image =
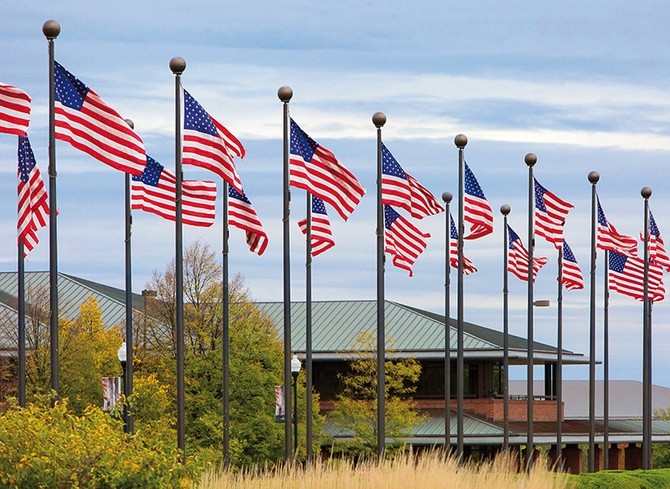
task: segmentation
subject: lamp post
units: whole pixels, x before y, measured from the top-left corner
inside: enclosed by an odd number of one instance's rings
[[[117,353],[118,358],[121,364],[122,369],[123,389],[125,398],[123,410],[124,432],[129,433],[128,419],[127,406],[127,400],[128,394],[127,390],[128,386],[128,382],[126,380],[127,354],[127,348],[125,340],[119,349]]]
[[[294,438],[294,448],[293,452],[295,457],[297,453],[298,443],[298,425],[297,402],[297,381],[301,368],[302,364],[300,360],[296,354],[294,354],[291,361],[291,372],[293,379],[293,392],[294,396],[293,409]]]

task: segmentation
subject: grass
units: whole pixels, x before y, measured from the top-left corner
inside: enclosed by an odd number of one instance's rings
[[[500,456],[489,462],[459,465],[456,459],[439,452],[423,453],[419,456],[411,453],[383,463],[371,462],[355,464],[350,461],[331,460],[306,466],[286,465],[274,470],[255,470],[238,473],[227,472],[222,474],[211,472],[205,473],[199,487],[205,489],[243,488],[248,489],[387,489],[401,488],[432,489],[446,488],[473,489],[562,489],[568,487],[568,475],[561,473],[552,472],[541,459],[529,473],[518,473],[516,460],[510,456]]]

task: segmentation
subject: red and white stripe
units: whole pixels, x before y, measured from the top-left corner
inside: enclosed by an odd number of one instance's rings
[[[0,133],[5,133],[25,136],[29,125],[31,110],[31,98],[26,92],[16,87],[2,83],[0,83]]]

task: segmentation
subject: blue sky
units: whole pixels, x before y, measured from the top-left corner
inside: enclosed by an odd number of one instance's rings
[[[496,214],[495,234],[467,245],[465,251],[480,271],[465,279],[465,319],[493,328],[502,328],[502,223],[498,209],[504,202],[511,205],[510,225],[527,241],[527,171],[523,155],[532,151],[539,157],[534,174],[545,187],[576,205],[566,223],[566,236],[584,272],[588,268],[590,188],[586,176],[593,169],[602,174],[598,189],[606,215],[622,233],[637,235],[642,227],[642,186],[652,187],[651,207],[662,233],[670,235],[670,190],[666,171],[670,150],[670,122],[668,11],[663,2],[535,2],[353,2],[177,2],[152,0],[140,2],[53,1],[43,5],[3,5],[3,28],[0,34],[0,81],[21,87],[34,97],[30,136],[43,174],[47,168],[47,44],[40,30],[44,21],[56,18],[63,28],[56,42],[56,59],[134,123],[150,154],[171,169],[174,164],[174,78],[167,65],[173,56],[182,56],[188,61],[182,84],[204,107],[244,142],[248,156],[237,165],[245,187],[270,237],[269,249],[261,258],[249,253],[238,230],[231,230],[231,272],[243,274],[254,299],[282,300],[281,155],[281,105],[275,93],[281,85],[293,87],[291,114],[307,133],[334,152],[357,175],[369,192],[346,224],[330,211],[337,246],[313,261],[314,300],[375,298],[375,129],[370,120],[376,110],[387,113],[383,139],[402,166],[438,196],[445,190],[457,191],[457,152],[452,138],[462,132],[470,138],[465,154]],[[119,287],[123,287],[123,175],[58,142],[59,270]],[[389,264],[386,268],[386,298],[442,313],[443,309],[444,218],[438,215],[417,224],[432,235],[427,251],[417,262],[413,279]],[[641,380],[641,306],[631,299],[612,294],[610,309],[611,378]],[[134,290],[141,291],[154,270],[162,270],[173,257],[174,225],[153,215],[135,213],[133,233]],[[16,270],[16,141],[12,136],[0,137],[0,270]],[[549,256],[549,263],[538,275],[535,297],[552,299],[552,308],[536,310],[535,339],[556,344],[556,254],[550,245],[538,239],[537,255]],[[588,352],[588,289],[564,294],[564,346],[576,352]],[[654,308],[654,383],[670,386],[670,367],[663,358],[670,345],[670,311],[665,301]],[[304,242],[295,223],[304,216],[304,192],[292,191],[292,297],[300,301],[304,296]],[[526,335],[526,285],[510,276],[511,332]],[[187,244],[199,238],[217,250],[221,247],[221,207],[216,225],[208,230],[184,228]],[[29,259],[27,270],[48,269],[47,230]],[[597,284],[599,338],[602,331],[602,255],[598,257]],[[565,378],[587,378],[587,368],[568,367]],[[217,178],[194,168],[185,168],[185,178]]]

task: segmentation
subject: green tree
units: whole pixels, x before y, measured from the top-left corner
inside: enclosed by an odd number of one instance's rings
[[[283,362],[282,345],[274,326],[252,303],[240,275],[229,282],[230,382],[230,429],[231,461],[234,466],[261,465],[283,458],[283,425],[274,421],[274,386],[282,383]],[[222,456],[222,283],[221,268],[216,262],[216,256],[207,245],[197,242],[184,252],[185,403],[186,409],[187,450],[205,459],[220,463]],[[156,292],[156,296],[147,306],[147,316],[141,336],[146,338],[152,349],[136,352],[140,361],[136,370],[143,375],[153,374],[161,385],[172,386],[176,385],[174,353],[176,342],[174,263],[170,263],[162,273],[155,272],[147,287]],[[321,418],[315,413],[315,426],[321,427]],[[170,386],[169,392],[174,396],[175,388]]]
[[[336,406],[331,415],[332,422],[339,428],[351,434],[352,440],[347,443],[339,443],[332,448],[336,451],[366,456],[375,455],[377,448],[377,366],[376,343],[374,335],[369,332],[360,332],[354,349],[355,353],[349,366],[350,372],[338,376],[343,390],[338,396]],[[419,413],[411,396],[415,392],[421,369],[417,359],[393,357],[393,350],[388,350],[385,363],[385,425],[387,438],[399,438],[411,436],[411,430],[425,418]],[[403,444],[399,442],[391,446],[387,446],[387,453],[391,454],[403,448]]]
[[[652,466],[655,468],[670,468],[670,443],[666,442],[652,444]],[[653,414],[655,419],[670,420],[670,408],[668,409],[655,409]]]

